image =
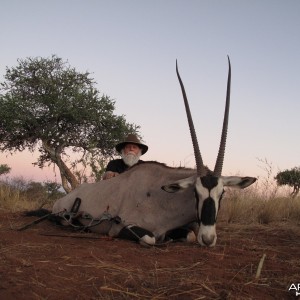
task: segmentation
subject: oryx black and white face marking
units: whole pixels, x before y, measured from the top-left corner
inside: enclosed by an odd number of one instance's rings
[[[199,231],[197,237],[198,242],[203,246],[215,246],[217,237],[216,230],[216,222],[222,196],[224,192],[223,186],[221,178],[213,176],[205,176],[203,177],[198,177],[195,184],[195,192],[197,213],[197,217],[199,225]]]
[[[209,176],[189,178],[181,180],[173,184],[166,186],[161,187],[168,192],[176,192],[184,189],[190,186],[194,185],[195,193],[195,214],[197,221],[199,225],[199,230],[197,235],[197,239],[201,246],[215,246],[217,237],[216,232],[216,225],[217,215],[219,210],[221,197],[224,191],[222,182],[221,178],[209,175]]]
[[[247,187],[256,181],[255,177],[224,176],[218,177],[211,175],[201,177],[197,176],[186,178],[164,186],[161,188],[165,191],[171,193],[175,193],[190,187],[194,187],[195,191],[195,217],[199,224],[199,230],[197,236],[197,240],[200,245],[212,247],[215,246],[217,238],[216,227],[217,216],[220,206],[220,202],[224,193],[224,187],[228,186],[242,189]]]

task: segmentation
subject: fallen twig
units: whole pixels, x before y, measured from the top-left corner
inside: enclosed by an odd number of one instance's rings
[[[44,233],[40,233],[40,235],[47,236],[59,237],[72,238],[80,238],[89,239],[106,240],[113,240],[113,238],[108,236],[101,236],[89,235],[85,233],[83,234],[68,234],[70,235],[64,234],[60,234]]]
[[[258,266],[256,274],[255,279],[258,279],[260,276],[263,265],[266,255],[267,254],[263,254],[262,258],[261,258],[259,263]]]

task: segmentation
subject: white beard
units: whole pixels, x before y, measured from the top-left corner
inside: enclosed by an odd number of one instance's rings
[[[123,151],[122,150],[121,156],[125,164],[130,167],[134,165],[138,162],[141,155],[141,153],[137,154],[137,155],[131,152],[129,152],[129,153],[125,155]]]

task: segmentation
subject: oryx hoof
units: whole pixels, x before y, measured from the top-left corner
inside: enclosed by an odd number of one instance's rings
[[[197,238],[197,237],[194,231],[190,231],[190,233],[189,231],[186,237],[186,241],[189,243],[193,243],[196,242]]]
[[[142,245],[152,246],[156,244],[156,240],[155,237],[147,235],[144,235],[144,236],[140,238],[139,243]]]

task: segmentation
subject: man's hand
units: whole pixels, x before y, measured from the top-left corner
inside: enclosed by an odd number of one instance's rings
[[[119,173],[110,171],[107,171],[103,176],[103,180],[109,179],[115,177],[119,175]]]

